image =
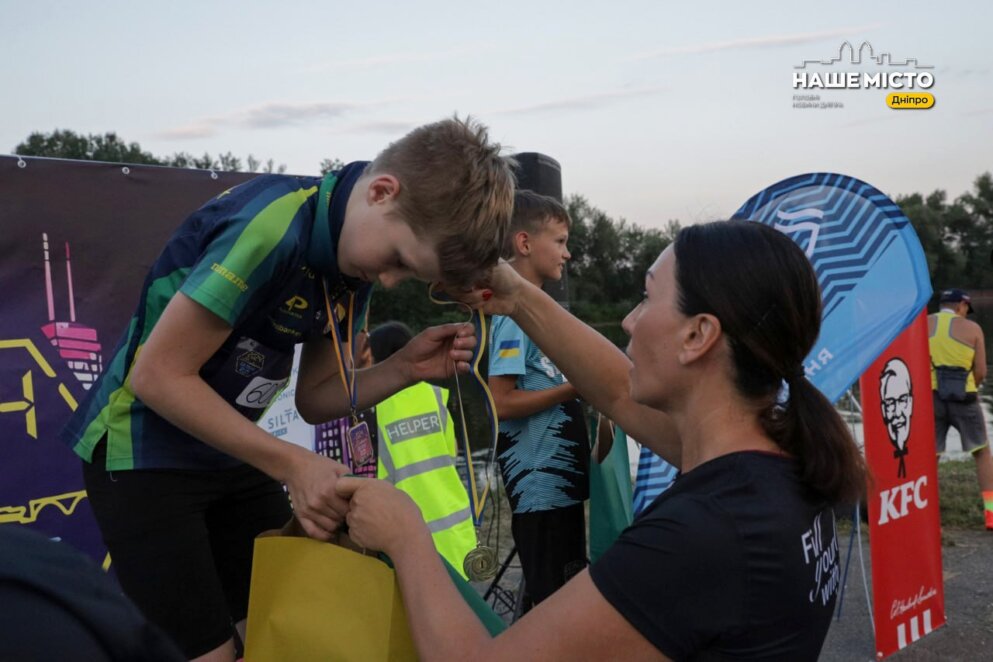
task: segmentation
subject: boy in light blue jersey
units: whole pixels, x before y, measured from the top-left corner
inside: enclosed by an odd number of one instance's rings
[[[587,565],[583,501],[588,497],[589,444],[578,394],[557,368],[509,317],[494,317],[489,368],[489,382],[500,421],[498,459],[512,510],[512,530],[528,593],[527,607],[545,599]],[[506,256],[518,273],[536,285],[562,278],[565,262],[571,257],[568,250],[569,216],[557,200],[528,191],[517,191]]]
[[[388,288],[410,277],[471,290],[497,261],[512,206],[513,176],[497,145],[489,144],[485,128],[474,122],[451,119],[418,128],[380,153],[373,162],[355,162],[323,178],[263,175],[219,195],[190,216],[173,235],[148,274],[136,310],[108,368],[65,428],[63,439],[82,459],[88,495],[124,590],[146,615],[175,639],[188,658],[234,660],[233,623],[244,625],[253,540],[259,532],[284,525],[291,513],[281,482],[286,484],[296,518],[309,536],[326,540],[343,520],[348,504],[335,494],[335,483],[347,470],[339,463],[272,436],[254,424],[290,376],[294,345],[303,343],[295,405],[307,422],[322,422],[374,404],[413,383],[451,376],[454,367],[467,372],[475,339],[457,324],[428,329],[389,360],[357,373],[355,402],[344,391],[328,312],[336,308],[338,318],[360,319],[374,281]]]

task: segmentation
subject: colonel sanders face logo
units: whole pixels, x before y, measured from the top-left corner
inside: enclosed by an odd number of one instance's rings
[[[882,418],[892,445],[894,446],[894,457],[899,458],[900,462],[898,477],[905,477],[904,457],[908,452],[907,444],[910,433],[910,426],[913,409],[912,383],[908,367],[900,358],[894,358],[886,363],[880,377],[880,397]]]

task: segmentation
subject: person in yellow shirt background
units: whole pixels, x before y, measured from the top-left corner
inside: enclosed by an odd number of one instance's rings
[[[986,355],[983,331],[977,323],[966,318],[973,310],[970,297],[964,290],[953,288],[941,292],[939,299],[940,311],[928,317],[937,451],[940,456],[944,451],[948,428],[953,427],[960,433],[963,449],[971,454],[976,464],[977,475],[984,504],[985,527],[989,531],[993,531],[993,463],[978,390],[987,373]]]

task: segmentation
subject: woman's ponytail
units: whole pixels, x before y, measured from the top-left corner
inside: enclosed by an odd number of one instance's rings
[[[848,428],[829,400],[804,377],[803,362],[819,335],[821,316],[820,291],[815,274],[804,252],[784,234],[757,222],[731,221],[684,227],[674,242],[680,310],[687,315],[710,313],[719,318],[733,356],[737,388],[744,396],[763,405],[759,419],[769,437],[797,459],[804,484],[828,501],[854,503],[865,492],[866,466]],[[782,398],[784,381],[789,394]]]

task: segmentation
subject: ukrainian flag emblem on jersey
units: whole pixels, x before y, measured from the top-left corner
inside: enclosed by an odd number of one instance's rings
[[[514,340],[508,340],[500,342],[498,349],[498,358],[512,358],[520,355],[520,342],[519,338]]]

